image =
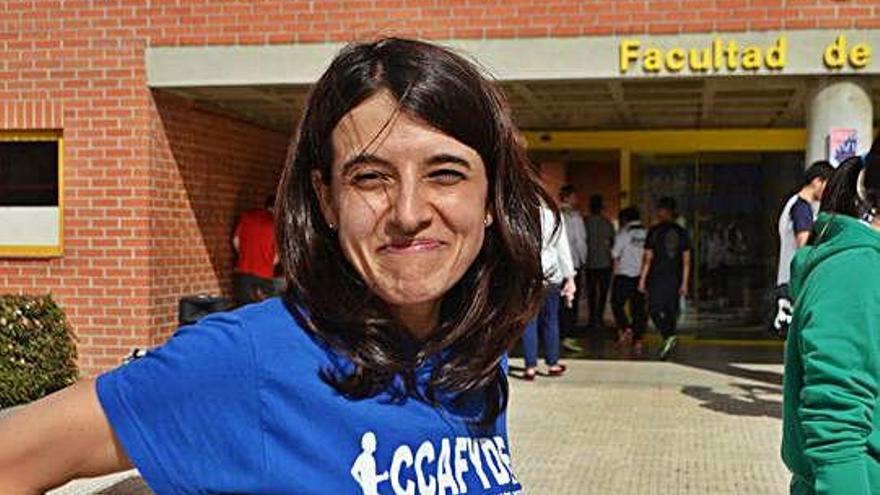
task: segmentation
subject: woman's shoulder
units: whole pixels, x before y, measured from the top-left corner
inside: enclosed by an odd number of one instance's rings
[[[239,326],[247,331],[254,331],[258,329],[265,329],[271,331],[278,331],[285,327],[295,327],[300,330],[302,329],[286,303],[280,297],[273,297],[260,302],[246,305],[228,312],[225,316],[235,320]],[[208,318],[214,315],[209,315]]]
[[[329,358],[328,354],[332,353],[328,345],[313,333],[306,330],[303,323],[307,318],[307,312],[294,304],[286,302],[282,298],[275,297],[256,304],[247,305],[231,312],[231,316],[237,320],[240,328],[251,342],[261,359],[270,356],[295,354],[298,360],[310,358],[325,361]]]

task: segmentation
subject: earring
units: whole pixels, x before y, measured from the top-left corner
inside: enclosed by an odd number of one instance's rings
[[[488,227],[491,223],[491,216],[487,214],[485,217],[483,222],[485,227]]]
[[[333,223],[328,223],[328,226],[331,231],[335,231],[336,229],[336,225]]]

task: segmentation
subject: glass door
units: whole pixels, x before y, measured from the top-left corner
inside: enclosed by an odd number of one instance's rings
[[[650,154],[637,152],[632,155],[633,204],[640,207],[643,218],[648,225],[654,223],[657,200],[668,195],[676,199],[679,211],[678,222],[690,231],[693,245],[693,265],[690,297],[683,304],[682,328],[707,337],[723,337],[732,331],[762,336],[767,293],[774,283],[778,256],[777,219],[785,199],[799,187],[803,169],[802,153],[761,153],[735,152],[729,153]]]

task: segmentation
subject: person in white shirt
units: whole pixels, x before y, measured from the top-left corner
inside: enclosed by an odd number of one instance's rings
[[[632,344],[633,351],[637,356],[643,353],[642,337],[647,323],[644,294],[637,289],[642,268],[647,231],[641,223],[639,210],[635,207],[627,207],[619,213],[620,230],[616,235],[612,251],[614,266],[614,276],[612,287],[611,304],[618,333],[617,346],[624,348]],[[625,309],[629,303],[629,316]]]
[[[809,238],[827,182],[833,174],[835,169],[828,161],[822,160],[814,163],[805,171],[803,184],[799,191],[787,200],[778,220],[778,228],[780,243],[779,261],[776,286],[772,293],[773,307],[769,330],[771,334],[784,339],[792,317],[792,303],[790,299],[788,288],[790,276],[790,266],[796,251],[805,245]]]
[[[577,207],[578,201],[578,194],[572,185],[568,184],[561,187],[559,192],[560,212],[566,232],[575,272],[574,280],[579,281],[587,260],[588,249],[584,217]],[[578,318],[578,297],[569,305],[562,305],[560,309],[559,322],[562,345],[565,349],[578,353],[584,351],[575,337],[575,324]]]
[[[537,318],[528,324],[522,339],[525,362],[525,370],[521,378],[532,381],[537,375],[538,336],[539,330],[543,335],[547,372],[548,376],[561,376],[565,371],[565,366],[559,363],[559,302],[562,297],[567,305],[572,304],[576,290],[574,278],[575,272],[564,222],[557,223],[557,218],[549,207],[543,204],[540,206],[542,238],[541,262],[547,285],[544,303]]]

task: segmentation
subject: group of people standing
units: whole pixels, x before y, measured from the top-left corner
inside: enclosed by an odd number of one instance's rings
[[[676,330],[680,312],[680,299],[688,294],[692,246],[689,231],[677,222],[677,208],[674,198],[664,197],[657,201],[656,222],[649,230],[643,225],[639,208],[631,206],[620,211],[618,220],[619,230],[604,214],[604,202],[601,195],[592,195],[589,200],[589,215],[583,216],[578,208],[578,197],[573,185],[564,185],[559,192],[559,208],[562,222],[555,226],[550,208],[542,207],[542,228],[544,232],[542,260],[548,291],[540,314],[528,327],[523,338],[525,361],[524,379],[531,380],[537,375],[537,342],[539,332],[544,334],[545,358],[549,376],[560,376],[566,369],[559,362],[560,344],[573,352],[583,351],[575,337],[578,314],[577,296],[585,291],[588,305],[588,328],[593,331],[604,329],[604,314],[609,295],[617,333],[617,347],[630,348],[637,357],[644,354],[643,338],[649,316],[664,339],[657,357],[666,360],[677,344]],[[581,280],[585,290],[577,291],[577,285]]]

